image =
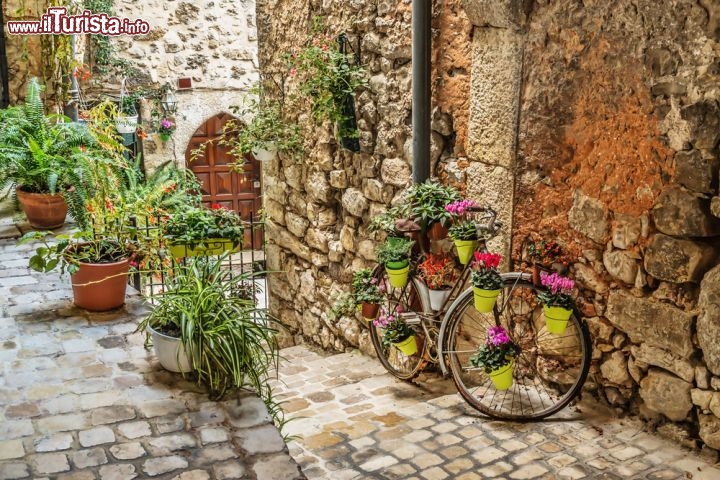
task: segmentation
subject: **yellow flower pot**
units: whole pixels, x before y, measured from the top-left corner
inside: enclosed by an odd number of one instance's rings
[[[494,290],[490,290],[482,289],[477,287],[473,287],[474,299],[474,305],[478,312],[483,313],[488,313],[492,311],[495,304],[497,298],[500,292],[500,289]]]
[[[169,246],[169,251],[173,258],[220,255],[226,252],[237,253],[240,248],[240,243],[234,244],[229,239],[217,238],[209,238],[191,247],[186,244],[173,244]]]
[[[543,308],[547,331],[552,334],[563,334],[567,326],[569,319],[572,314],[572,310],[567,309],[560,307],[550,306],[544,305]]]
[[[457,250],[459,260],[462,265],[467,265],[473,257],[473,254],[477,247],[477,240],[457,240],[454,242]]]
[[[489,374],[490,378],[494,385],[497,390],[505,390],[509,389],[512,385],[513,381],[512,371],[513,363],[512,359],[509,364],[492,371]]]
[[[417,353],[417,344],[415,336],[412,335],[405,340],[398,343],[393,343],[393,345],[399,349],[403,354],[407,356],[411,356]]]
[[[409,270],[410,268],[409,265],[403,268],[399,269],[391,269],[386,266],[386,271],[388,275],[389,281],[393,288],[403,288],[408,284]]]

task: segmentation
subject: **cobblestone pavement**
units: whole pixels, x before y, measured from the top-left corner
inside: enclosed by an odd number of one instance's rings
[[[286,433],[301,436],[289,444],[291,454],[300,464],[308,479],[348,480],[353,479],[382,479],[469,480],[491,478],[527,479],[677,479],[720,480],[720,470],[712,465],[713,460],[696,454],[656,435],[644,432],[642,423],[635,419],[618,419],[587,400],[565,410],[559,417],[539,423],[522,424],[488,420],[479,416],[455,393],[453,383],[431,374],[416,384],[402,382],[387,374],[376,360],[357,352],[331,356],[316,353],[302,346],[282,350],[284,358],[278,390],[286,402],[284,406],[290,417],[297,417],[286,426]]]
[[[0,479],[41,478],[87,480],[91,479],[120,480],[139,478],[194,480],[238,478],[288,480],[303,477],[278,431],[272,424],[262,401],[255,394],[239,395],[220,402],[213,402],[190,381],[162,369],[153,354],[143,348],[143,335],[133,333],[139,320],[146,311],[139,296],[130,297],[125,308],[111,313],[91,314],[72,306],[69,278],[60,279],[57,274],[30,274],[26,266],[30,246],[17,247],[14,240],[0,240]]]

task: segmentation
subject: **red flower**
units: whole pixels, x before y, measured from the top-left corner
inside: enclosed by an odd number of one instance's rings
[[[211,209],[219,209],[223,208],[220,204],[216,203],[212,203],[211,205]]]

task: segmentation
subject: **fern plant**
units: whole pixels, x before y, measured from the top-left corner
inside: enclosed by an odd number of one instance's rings
[[[30,193],[62,194],[67,203],[70,214],[82,227],[87,226],[88,221],[85,209],[85,201],[96,194],[96,181],[107,179],[104,169],[98,170],[97,165],[103,166],[117,160],[118,156],[111,155],[109,150],[103,147],[87,126],[73,122],[61,115],[45,115],[40,93],[42,88],[34,77],[29,84],[25,104],[4,110],[0,119],[0,190],[8,191],[5,195],[13,194],[16,187]]]

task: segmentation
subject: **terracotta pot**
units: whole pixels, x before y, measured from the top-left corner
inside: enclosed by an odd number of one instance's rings
[[[124,304],[129,268],[129,258],[117,262],[98,264],[81,263],[78,271],[71,276],[75,305],[90,311],[105,311],[118,308]]]
[[[373,304],[365,302],[362,302],[361,311],[362,311],[362,315],[365,319],[369,320],[373,320],[377,318],[380,306],[379,304]]]
[[[36,229],[51,229],[60,227],[64,224],[68,209],[65,200],[61,194],[49,194],[25,192],[20,188],[16,189],[18,199],[26,215],[31,226]]]
[[[443,224],[439,222],[435,222],[428,228],[427,233],[427,237],[431,240],[435,241],[440,240],[447,238],[448,234],[448,230]]]

